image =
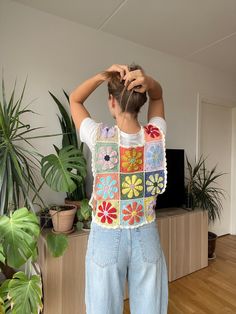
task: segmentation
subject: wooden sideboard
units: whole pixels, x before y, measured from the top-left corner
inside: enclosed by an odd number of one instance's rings
[[[85,267],[85,257],[87,246],[88,232],[84,231],[76,231],[68,236],[69,240],[69,246],[62,257],[54,258],[51,256],[47,249],[45,237],[52,230],[48,229],[44,229],[39,239],[39,255],[38,262],[42,272],[44,295],[44,314],[86,314],[84,299]],[[199,209],[193,211],[189,211],[178,208],[170,208],[157,210],[157,224],[161,243],[166,260],[169,281],[172,281],[204,267],[208,266],[208,218],[207,213]],[[128,298],[128,285],[126,281],[124,300]]]

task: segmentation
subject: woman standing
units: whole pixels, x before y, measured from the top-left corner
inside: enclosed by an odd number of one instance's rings
[[[85,292],[86,314],[122,314],[125,282],[128,278],[129,298],[131,314],[167,314],[168,300],[168,280],[166,262],[160,242],[156,219],[155,208],[157,196],[165,191],[167,182],[165,147],[166,123],[164,113],[164,107],[161,85],[151,77],[145,74],[142,68],[136,65],[129,66],[116,64],[87,80],[75,89],[70,95],[70,105],[72,117],[79,132],[81,141],[86,143],[92,152],[93,192],[89,202],[93,209],[91,228],[89,236],[86,257],[86,279]],[[84,106],[85,99],[104,81],[108,81],[108,108],[116,124],[110,127],[101,122],[94,121]],[[147,100],[147,93],[149,97],[148,112],[148,123],[144,126],[139,123],[138,116],[140,109]]]

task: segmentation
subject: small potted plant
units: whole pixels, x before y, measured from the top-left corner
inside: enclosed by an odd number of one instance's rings
[[[59,149],[54,145],[55,151],[56,149],[56,154],[51,154],[42,158],[41,163],[41,174],[48,186],[55,191],[60,192],[73,192],[77,187],[77,182],[81,182],[81,180],[85,178],[86,174],[86,162],[80,150],[79,150],[72,145],[69,145]],[[73,232],[74,229],[72,228],[74,221],[75,213],[76,215],[77,206],[73,204],[63,204],[61,205],[55,205],[51,207],[49,211],[53,222],[54,232],[68,233]],[[77,172],[79,169],[79,175]],[[64,225],[62,228],[62,224]]]
[[[53,226],[52,222],[52,218],[49,211],[49,207],[44,207],[46,208],[42,208],[36,213],[39,218],[40,226],[41,229],[46,228],[52,228]]]
[[[51,96],[57,106],[59,110],[61,115],[58,117],[62,133],[63,133],[62,140],[62,148],[67,146],[72,145],[81,152],[81,158],[83,158],[83,151],[84,143],[79,141],[77,137],[76,128],[70,113],[67,112],[70,111],[66,108],[70,108],[69,97],[67,93],[63,89],[63,93],[66,99],[67,104],[63,104],[56,96],[49,91],[50,96]],[[66,192],[66,196],[65,201],[66,204],[72,204],[76,205],[79,210],[81,201],[86,198],[85,183],[85,177],[81,176],[81,180],[76,182],[76,187],[74,191],[70,192]],[[75,224],[78,222],[77,215],[75,217]],[[79,168],[77,171],[77,175],[81,175]]]
[[[56,233],[70,233],[74,231],[74,229],[73,224],[75,215],[77,210],[77,206],[75,205],[70,204],[65,204],[63,205],[54,205],[50,207],[49,212],[52,218],[53,228],[53,232]]]
[[[194,167],[192,167],[186,155],[188,172],[189,172],[188,184],[185,188],[187,195],[187,199],[192,201],[187,205],[188,209],[194,210],[195,207],[198,207],[208,212],[208,223],[212,222],[213,223],[215,222],[216,218],[220,219],[223,208],[222,203],[222,197],[225,198],[224,189],[214,186],[217,184],[216,180],[226,173],[216,173],[216,165],[210,171],[206,169],[205,160],[201,155],[199,160]],[[216,240],[218,236],[215,233],[208,231],[208,258],[213,260],[216,256],[215,254]]]
[[[91,223],[92,219],[92,209],[90,205],[89,204],[89,200],[85,198],[81,202],[81,204],[77,211],[77,217],[78,221],[76,224],[77,231],[82,229],[82,230],[86,231],[90,230]]]

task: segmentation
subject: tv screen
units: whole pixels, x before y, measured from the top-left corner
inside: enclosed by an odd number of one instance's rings
[[[182,207],[185,202],[184,178],[185,174],[184,175],[185,163],[184,165],[185,158],[184,149],[166,149],[167,173],[167,184],[166,189],[163,194],[160,194],[157,196],[156,209],[172,207]]]

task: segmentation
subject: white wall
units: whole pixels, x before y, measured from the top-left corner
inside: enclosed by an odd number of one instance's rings
[[[233,108],[232,121],[233,128],[232,141],[232,152],[231,156],[232,164],[232,174],[231,179],[232,177],[231,184],[231,196],[232,194],[231,203],[231,227],[230,229],[232,234],[236,234],[236,108]]]
[[[28,7],[11,1],[0,0],[0,66],[4,67],[6,83],[11,87],[16,76],[21,87],[25,78],[28,73],[28,83],[26,93],[26,100],[37,99],[31,107],[42,115],[37,117],[31,122],[33,126],[46,126],[44,133],[50,133],[61,132],[56,116],[57,110],[47,91],[51,91],[62,98],[62,87],[69,92],[85,79],[115,63],[121,63],[128,64],[134,61],[142,65],[146,71],[160,82],[164,90],[165,112],[167,124],[167,148],[184,148],[190,160],[194,161],[196,151],[197,97],[198,92],[202,94],[234,101],[236,97],[235,81],[224,73],[213,70],[193,63],[187,62],[182,59],[138,45],[129,41],[104,33]],[[88,100],[86,105],[92,117],[99,121],[104,120],[108,123],[115,122],[109,115],[106,105],[106,85],[100,87]],[[39,141],[35,145],[44,155],[53,151],[52,144],[60,145],[60,138],[53,138]],[[64,194],[54,193],[45,187],[43,195],[46,201],[60,203],[64,198]],[[88,195],[91,191],[91,171],[90,168],[87,184]],[[140,122],[146,122],[146,108],[144,108],[140,117]],[[85,155],[90,159],[90,155],[86,147]]]

